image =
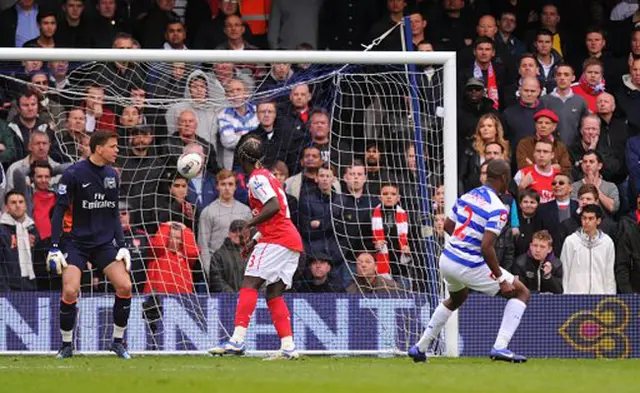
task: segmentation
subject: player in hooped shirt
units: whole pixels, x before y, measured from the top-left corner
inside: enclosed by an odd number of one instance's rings
[[[424,333],[418,343],[409,349],[408,354],[416,362],[426,362],[426,351],[439,334],[449,318],[466,300],[470,289],[492,296],[499,294],[508,299],[499,331],[494,345],[490,353],[490,359],[519,363],[526,362],[526,358],[507,349],[509,343],[519,324],[529,299],[529,292],[525,285],[499,266],[494,246],[497,238],[503,229],[509,214],[499,196],[508,189],[511,174],[509,164],[502,160],[494,160],[487,165],[487,180],[485,185],[472,190],[458,199],[444,225],[445,231],[450,235],[439,261],[440,271],[447,285],[450,296],[435,309]]]
[[[280,184],[270,172],[263,168],[260,161],[264,155],[261,141],[254,138],[247,138],[237,149],[237,155],[245,173],[250,175],[248,183],[249,195],[249,203],[254,216],[243,230],[243,237],[248,239],[251,227],[257,227],[259,232],[247,246],[247,250],[251,250],[238,300],[235,317],[235,328],[231,338],[219,346],[209,350],[210,354],[221,355],[229,354],[242,355],[246,349],[244,341],[247,328],[256,306],[259,288],[266,283],[266,298],[275,328],[281,340],[281,348],[272,359],[294,359],[298,358],[293,341],[289,310],[282,296],[283,291],[291,287],[294,274],[298,266],[298,261],[303,248],[301,237],[291,220],[286,195]]]
[[[130,357],[123,343],[123,337],[129,319],[131,300],[131,283],[130,276],[131,258],[126,246],[118,209],[119,185],[117,172],[109,165],[114,165],[118,152],[117,135],[107,131],[96,131],[91,135],[90,144],[91,155],[85,160],[81,160],[65,170],[59,183],[56,202],[52,217],[52,246],[47,257],[47,267],[61,276],[63,285],[60,306],[60,327],[63,343],[57,358],[68,358],[73,355],[72,340],[76,316],[76,305],[80,289],[82,272],[89,261],[103,272],[115,289],[113,340],[110,349],[123,359]],[[63,221],[65,234],[61,235],[63,228]],[[71,226],[67,225],[70,218]]]

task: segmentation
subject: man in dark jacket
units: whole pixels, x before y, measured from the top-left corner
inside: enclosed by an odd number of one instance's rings
[[[333,199],[332,194],[336,192],[331,188],[334,181],[334,176],[332,171],[327,164],[323,164],[323,167],[319,169],[315,181],[316,184],[310,184],[302,188],[298,205],[299,211],[297,226],[303,241],[306,252],[313,255],[328,254],[335,265],[336,265],[341,256],[334,232],[333,224],[331,218],[331,204]]]
[[[244,274],[246,262],[242,257],[241,253],[244,243],[241,233],[247,222],[243,220],[235,220],[231,222],[228,235],[223,244],[214,254],[211,261],[209,280],[210,292],[224,292],[237,293],[241,286]]]
[[[496,61],[496,54],[494,42],[491,38],[485,37],[479,37],[474,41],[472,55],[470,58],[459,58],[458,65],[459,86],[466,86],[463,84],[471,78],[476,78],[482,81],[486,97],[492,99],[492,106],[497,109],[505,107],[503,98],[504,94],[502,87],[508,84],[508,79],[504,63]]]
[[[35,0],[18,0],[16,4],[0,13],[0,47],[22,47],[25,42],[33,38],[37,37],[39,33],[36,21],[38,10]]]
[[[136,24],[137,29],[134,28],[137,37],[140,42],[142,47],[146,49],[162,48],[165,41],[165,31],[166,27],[170,22],[179,21],[179,17],[172,11],[175,2],[171,0],[156,0],[145,15]]]
[[[92,21],[89,27],[90,44],[92,48],[109,48],[118,33],[127,32],[131,32],[131,27],[127,20],[121,16],[117,10],[117,5],[107,1],[98,0],[96,6],[98,13]]]
[[[484,96],[484,82],[476,78],[469,78],[465,84],[461,99],[459,101],[457,116],[458,120],[458,142],[459,146],[464,147],[466,141],[471,139],[474,134],[480,117],[487,113],[499,113],[493,106],[493,101]]]
[[[615,275],[618,291],[623,294],[630,293],[640,293],[640,192],[636,196],[637,209],[621,219],[618,228],[618,240],[616,252],[615,271]]]
[[[561,262],[553,253],[552,246],[553,240],[548,231],[543,230],[534,233],[532,239],[529,250],[526,254],[520,255],[516,260],[512,270],[513,274],[519,276],[520,281],[524,283],[531,292],[561,294],[563,293],[562,282],[563,272]]]
[[[636,109],[640,107],[640,58],[637,58],[631,61],[628,74],[622,76],[622,85],[615,95],[617,106],[620,112],[626,116],[628,122],[629,132],[632,135],[638,135],[640,132],[640,112]]]
[[[308,256],[308,269],[305,271],[302,279],[296,283],[295,288],[296,292],[328,293],[343,292],[344,290],[337,279],[333,274],[333,262],[330,256],[322,253]]]
[[[560,224],[564,221],[570,218],[579,219],[577,214],[578,202],[571,199],[572,185],[572,180],[568,174],[560,173],[554,177],[552,184],[552,188],[554,200],[540,205],[536,214],[542,219],[543,227],[551,233],[553,239],[558,239],[559,246],[554,247],[554,251],[559,255],[561,251],[560,232],[562,228]]]
[[[512,151],[515,151],[518,144],[521,140],[536,133],[535,127],[534,114],[544,108],[544,105],[540,102],[539,97],[541,92],[539,79],[533,77],[524,77],[519,87],[520,101],[506,108],[503,114],[504,122],[503,120],[505,138],[510,141]]]
[[[265,156],[262,162],[265,167],[270,167],[277,161],[283,161],[287,166],[291,175],[298,173],[299,159],[300,153],[305,139],[305,135],[302,131],[295,129],[288,119],[277,115],[276,101],[269,101],[258,104],[257,109],[257,116],[260,123],[258,128],[248,133],[246,137],[252,136],[256,137],[262,141]]]
[[[126,246],[131,255],[131,274],[133,278],[132,283],[134,286],[134,293],[142,293],[147,279],[147,274],[145,258],[149,250],[149,244],[150,240],[147,233],[140,229],[136,229],[132,228],[130,222],[131,220],[129,211],[130,207],[128,203],[120,201],[119,206],[120,221],[123,229]]]
[[[40,240],[34,221],[26,213],[26,202],[24,194],[16,191],[9,191],[6,195],[4,201],[6,210],[0,217],[0,291],[31,291],[37,289],[36,277],[46,277],[44,263],[37,264],[33,261],[41,262],[41,258],[35,255],[36,250],[35,245]]]

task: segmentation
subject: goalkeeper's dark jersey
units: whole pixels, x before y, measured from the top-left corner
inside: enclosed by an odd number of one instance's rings
[[[57,199],[52,220],[52,244],[59,244],[64,216],[65,231],[70,233],[72,239],[77,246],[89,248],[111,243],[116,239],[117,246],[124,247],[124,237],[119,217],[118,199],[119,195],[119,184],[117,172],[110,166],[97,166],[88,159],[77,162],[69,167],[63,174],[58,186]]]

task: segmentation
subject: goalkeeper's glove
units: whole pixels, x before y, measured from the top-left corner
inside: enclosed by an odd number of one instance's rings
[[[121,248],[120,248],[116,256],[116,260],[119,260],[124,262],[126,271],[130,273],[131,267],[131,256],[129,250],[123,247]]]
[[[65,257],[63,253],[59,250],[57,245],[55,243],[49,251],[47,257],[47,271],[51,272],[55,271],[58,275],[62,274],[63,269],[67,267],[67,262]]]

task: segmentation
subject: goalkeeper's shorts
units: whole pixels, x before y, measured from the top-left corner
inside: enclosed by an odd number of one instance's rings
[[[101,271],[114,261],[115,261],[118,250],[111,242],[100,246],[88,248],[76,244],[70,239],[65,239],[62,243],[60,248],[63,254],[65,254],[67,263],[77,267],[81,270],[85,270],[88,262],[90,262],[94,268],[97,268]]]
[[[277,244],[269,243],[258,243],[254,248],[252,253],[249,258],[245,272],[246,276],[258,277],[264,279],[267,285],[275,283],[281,279],[288,289],[292,287],[293,276],[297,269],[300,257],[300,253]]]

